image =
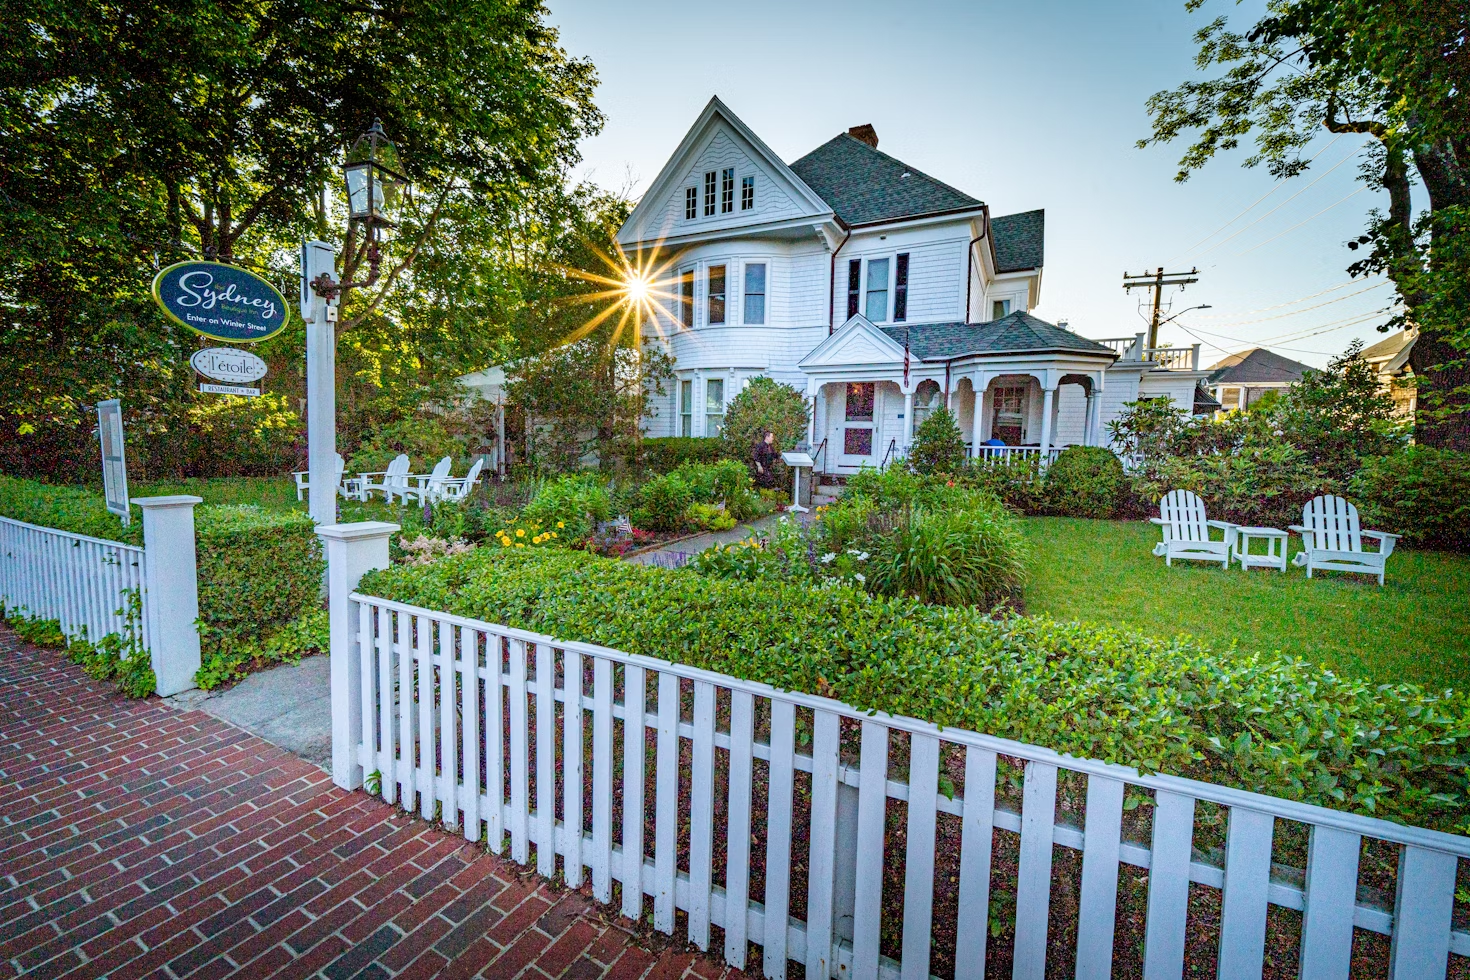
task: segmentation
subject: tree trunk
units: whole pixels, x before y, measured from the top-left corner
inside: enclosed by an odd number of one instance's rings
[[[1445,329],[1456,317],[1447,317],[1444,310],[1424,311],[1429,314],[1418,318],[1414,313],[1426,303],[1422,295],[1415,295],[1409,305],[1410,319],[1419,326],[1419,334],[1409,359],[1419,387],[1415,424],[1415,439],[1419,444],[1470,452],[1470,352],[1455,343]],[[1428,193],[1431,214],[1470,202],[1470,185],[1466,182],[1465,168],[1459,164],[1453,153],[1447,155],[1441,146],[1418,148],[1415,153],[1415,166]],[[1434,248],[1437,230],[1433,228],[1428,258],[1430,273],[1443,275],[1441,250]]]

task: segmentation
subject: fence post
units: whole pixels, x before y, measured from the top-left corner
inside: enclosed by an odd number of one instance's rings
[[[167,697],[195,687],[195,675],[201,665],[194,510],[203,498],[191,495],[133,498],[132,503],[142,508],[144,539],[144,581],[143,612],[158,695]]]
[[[356,605],[348,599],[366,572],[389,567],[389,537],[399,529],[399,525],[385,522],[358,522],[318,526],[316,532],[323,539],[328,565],[327,576],[329,599],[331,700],[332,722],[332,779],[337,786],[349,790],[362,786],[365,773],[357,757],[357,747],[362,741],[361,669],[357,661],[356,625]]]

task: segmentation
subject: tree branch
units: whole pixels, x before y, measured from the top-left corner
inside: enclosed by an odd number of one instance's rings
[[[452,178],[445,186],[438,198],[432,211],[422,227],[407,256],[390,271],[376,294],[369,302],[366,308],[350,319],[338,325],[338,335],[351,329],[376,310],[392,288],[397,278],[403,270],[411,265],[423,245],[436,226],[438,218],[450,194],[459,187]]]

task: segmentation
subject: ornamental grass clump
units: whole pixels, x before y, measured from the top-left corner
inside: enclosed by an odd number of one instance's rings
[[[1447,831],[1470,831],[1466,759],[1470,754],[1470,702],[1461,694],[1432,695],[1413,685],[1372,685],[1294,659],[1214,650],[1185,635],[1166,641],[1100,626],[992,614],[981,607],[928,605],[912,598],[871,595],[839,583],[816,589],[804,581],[763,576],[728,581],[689,570],[667,571],[565,550],[481,549],[421,567],[399,566],[367,575],[358,588],[366,594],[699,667],[793,691],[828,694],[862,711],[880,710],[1155,772],[1165,772]]]

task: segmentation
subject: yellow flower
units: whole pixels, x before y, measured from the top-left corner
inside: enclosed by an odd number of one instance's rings
[[[503,547],[508,546],[511,544],[510,540],[507,538],[501,538],[500,541]]]
[[[565,525],[563,521],[557,521],[557,529],[564,529]]]
[[[518,548],[523,548],[525,547],[524,543],[519,543],[519,542],[514,545]]]
[[[549,532],[551,538],[556,538],[560,536],[555,532]]]
[[[517,528],[515,533],[516,537],[525,537],[525,529]]]

